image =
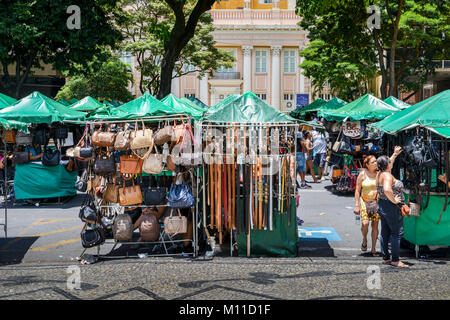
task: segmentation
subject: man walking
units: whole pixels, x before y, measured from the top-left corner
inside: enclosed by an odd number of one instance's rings
[[[314,163],[318,169],[319,181],[325,181],[324,173],[324,169],[326,162],[327,148],[327,144],[325,136],[319,132],[315,130],[312,133],[312,139],[314,150]]]

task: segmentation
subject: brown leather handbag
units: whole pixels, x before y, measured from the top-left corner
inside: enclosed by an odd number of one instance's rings
[[[166,125],[165,127],[160,129],[155,133],[154,138],[154,143],[158,145],[162,145],[171,141],[172,141],[173,136],[174,134],[174,130],[173,126]]]
[[[142,172],[142,168],[143,160],[138,157],[137,155],[132,154],[130,155],[124,155],[120,156],[120,172],[123,174],[132,175],[141,174]]]
[[[114,203],[118,203],[119,201],[119,190],[120,186],[115,184],[116,183],[108,183],[103,194],[103,200],[109,202]]]
[[[16,131],[14,130],[6,130],[5,135],[6,135],[5,139],[6,137],[6,143],[16,143]]]
[[[175,171],[176,167],[175,162],[173,160],[171,155],[169,155],[167,156],[166,165],[166,169],[170,171]]]
[[[108,131],[102,131],[102,129],[95,131],[94,132],[91,138],[92,145],[102,147],[112,147],[114,146],[115,138],[116,134],[110,131],[110,127],[108,125]]]
[[[163,156],[164,158],[163,154],[159,154],[156,148],[155,147],[156,153],[154,154],[150,154],[144,161],[142,167],[142,171],[143,171],[150,174],[157,174],[161,173],[164,169]]]
[[[164,221],[164,229],[165,233],[173,235],[174,234],[186,233],[187,231],[187,218],[181,215],[179,208],[178,210],[177,208],[178,216],[173,216],[173,210],[172,208],[170,216],[165,218]]]
[[[114,144],[114,149],[118,151],[126,150],[129,149],[130,145],[131,138],[130,140],[130,138],[131,132],[128,130],[124,131],[122,131],[118,133],[117,133]]]
[[[127,187],[125,187],[125,180],[122,188],[119,188],[119,204],[122,206],[129,206],[138,205],[142,204],[143,200],[143,198],[141,190],[139,185],[135,185],[133,181],[133,186]]]

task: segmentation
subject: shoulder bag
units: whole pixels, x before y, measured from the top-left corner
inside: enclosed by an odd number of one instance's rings
[[[168,207],[179,209],[192,207],[194,204],[194,199],[191,191],[189,185],[185,184],[177,185],[173,183],[167,196],[168,204],[167,202]]]
[[[61,154],[59,149],[51,149],[45,148],[45,150],[42,157],[42,164],[45,166],[56,166],[60,164],[60,162]]]
[[[144,204],[147,205],[162,205],[166,197],[167,192],[166,188],[160,187],[156,187],[152,188],[149,188],[144,190]]]
[[[138,124],[137,126],[137,122],[135,126],[135,131],[131,131],[131,137],[130,148],[133,149],[149,148],[150,152],[153,147],[154,142],[153,137],[153,131],[150,129],[146,129],[144,123],[142,123],[143,129],[141,130],[137,130]]]
[[[100,175],[103,176],[115,173],[116,169],[114,158],[110,156],[100,154],[95,160],[94,163],[93,170],[96,175]]]
[[[159,154],[155,146],[154,145],[154,150],[155,148],[156,152],[155,154],[150,154],[144,161],[142,167],[142,171],[143,171],[150,174],[160,174],[164,169],[163,156],[164,158],[163,154]]]
[[[121,174],[132,175],[141,174],[142,172],[143,160],[138,157],[138,156],[134,154],[128,155],[124,155],[120,156],[120,172]]]
[[[332,151],[336,153],[338,153],[340,149],[340,139],[343,129],[342,125],[341,128],[339,132],[338,136],[332,147]]]
[[[122,206],[129,206],[138,205],[142,204],[143,200],[143,198],[141,190],[139,185],[135,185],[133,180],[133,185],[129,187],[125,187],[125,180],[123,186],[123,187],[119,189],[119,204]]]
[[[175,234],[186,233],[187,231],[187,218],[181,215],[179,208],[178,210],[177,208],[178,216],[173,216],[173,209],[172,209],[169,217],[164,218],[164,229],[165,233],[172,235]]]
[[[24,164],[30,162],[30,159],[29,152],[25,151],[26,152],[14,152],[13,155],[13,162],[16,164]]]
[[[103,200],[112,203],[118,203],[119,201],[119,190],[120,186],[114,183],[116,182],[114,180],[112,183],[108,183],[103,194]]]
[[[97,210],[94,203],[91,198],[90,194],[88,194],[85,201],[84,202],[80,209],[79,214],[79,218],[84,222],[90,223],[91,224],[95,224],[97,221]]]
[[[101,127],[99,130],[94,131],[93,136],[92,134],[91,141],[92,145],[102,147],[113,147],[114,145],[115,137],[115,133],[111,132],[111,129],[109,125],[108,127],[108,131],[104,132]]]
[[[103,244],[105,240],[103,229],[101,226],[93,229],[87,229],[87,225],[85,225],[80,235],[82,243],[83,248],[89,248],[97,246]]]

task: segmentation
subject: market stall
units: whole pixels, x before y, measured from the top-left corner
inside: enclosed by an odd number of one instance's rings
[[[13,98],[8,96],[1,93],[0,94],[0,109],[7,107],[15,103],[17,100]]]
[[[99,109],[100,108],[104,105],[95,99],[89,96],[88,96],[78,101],[73,104],[69,106],[72,110],[84,112],[92,112]]]
[[[76,194],[74,187],[77,173],[73,162],[69,166],[69,161],[63,159],[64,149],[72,145],[79,131],[77,126],[70,127],[62,123],[65,119],[79,120],[84,119],[84,113],[72,110],[37,92],[34,92],[10,106],[0,110],[0,116],[10,121],[18,121],[29,124],[31,133],[20,131],[14,134],[14,162],[16,166],[14,184],[16,199],[36,199],[67,196]],[[34,156],[43,155],[35,159],[30,158],[30,153]]]
[[[229,237],[231,250],[237,246],[238,256],[268,256],[291,257],[298,255],[298,233],[296,221],[296,200],[295,177],[296,171],[295,150],[296,146],[295,137],[299,124],[296,120],[268,105],[251,92],[247,92],[240,96],[232,98],[220,108],[200,121],[196,129],[201,130],[203,138],[203,160],[204,188],[202,200],[203,219],[207,224],[209,232],[221,244]]]
[[[335,109],[320,109],[318,112],[319,117],[323,117],[330,122],[327,126],[332,141],[330,162],[333,164],[332,181],[335,185],[335,190],[345,193],[354,191],[356,187],[356,181],[359,171],[363,166],[363,156],[370,154],[378,155],[383,151],[384,147],[381,135],[368,129],[368,124],[381,120],[401,110],[397,107],[389,105],[373,96],[369,94],[367,94],[352,102]]]
[[[290,116],[297,119],[304,119],[306,115],[306,114],[316,112],[324,105],[328,102],[320,98],[317,99],[312,102],[312,103],[307,106],[299,108],[298,108],[290,113]]]
[[[449,186],[437,178],[444,174],[449,177],[450,104],[450,89],[427,99],[372,125],[376,129],[391,135],[396,144],[402,145],[405,150],[401,164],[400,173],[400,178],[404,183],[407,190],[407,198],[411,200],[410,205],[414,207],[413,216],[404,218],[404,239],[417,246],[422,245],[450,245]]]

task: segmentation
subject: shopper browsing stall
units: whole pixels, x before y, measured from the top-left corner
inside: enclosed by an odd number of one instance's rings
[[[298,131],[297,134],[297,152],[296,154],[297,168],[300,178],[300,184],[299,188],[311,188],[311,186],[307,184],[305,178],[306,174],[306,170],[305,141],[302,132]]]
[[[314,148],[312,142],[312,135],[310,131],[305,130],[304,132],[303,130],[303,135],[305,139],[304,145],[305,145],[306,166],[306,172],[310,172],[311,176],[313,177],[314,183],[319,183],[319,181],[315,176],[313,160],[314,160],[313,152]]]
[[[318,169],[319,179],[321,181],[325,181],[324,172],[324,168],[326,163],[327,149],[326,137],[322,134],[316,130],[312,131],[312,139],[314,150],[314,163]]]

